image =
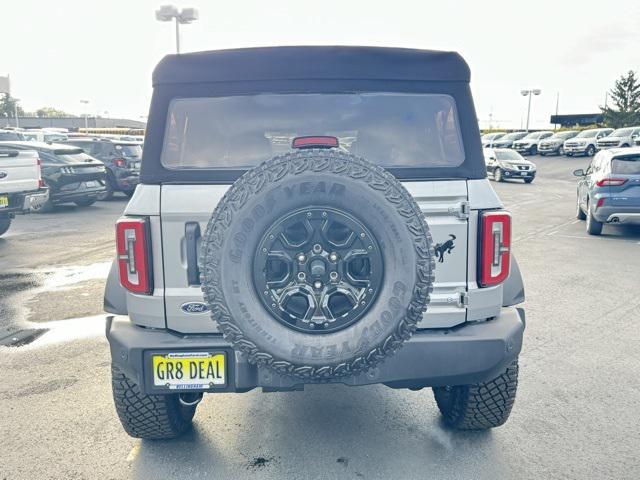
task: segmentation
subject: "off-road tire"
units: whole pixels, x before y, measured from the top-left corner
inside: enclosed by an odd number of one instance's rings
[[[518,363],[516,359],[501,375],[489,381],[469,385],[446,387],[434,387],[433,391],[439,409],[443,416],[445,424],[455,429],[462,430],[484,430],[500,426],[506,422],[509,416],[515,400],[518,380]]]
[[[413,334],[427,307],[434,280],[435,260],[431,236],[423,215],[412,197],[397,179],[383,169],[353,155],[333,150],[310,149],[293,152],[275,157],[247,172],[227,192],[215,209],[204,234],[200,262],[202,266],[201,280],[205,300],[210,308],[212,319],[216,321],[225,338],[248,357],[249,362],[268,367],[280,374],[298,378],[319,380],[354,375],[367,371],[397,351]],[[279,323],[261,304],[253,287],[245,280],[247,259],[257,251],[259,240],[254,240],[274,212],[265,211],[265,215],[257,215],[256,210],[268,203],[269,195],[279,196],[272,202],[274,210],[308,208],[314,204],[326,205],[366,198],[377,203],[368,205],[382,210],[376,215],[368,215],[367,220],[379,226],[387,215],[381,233],[391,239],[391,222],[404,247],[397,246],[388,240],[384,255],[405,247],[396,262],[385,263],[384,284],[377,299],[368,312],[356,322],[335,333],[303,335]],[[306,180],[318,183],[343,183],[341,199],[333,198],[328,193],[300,194],[290,200],[281,191]],[[233,245],[246,221],[253,224],[243,247],[242,265],[232,268],[230,257]],[[230,277],[236,275],[243,295],[236,295]],[[411,267],[400,270],[400,260]],[[312,354],[311,347],[322,352]],[[258,327],[253,318],[259,319]],[[388,305],[395,300],[393,308]]]
[[[0,236],[7,232],[10,227],[12,220],[12,218],[7,216],[2,216],[4,217],[0,217]]]
[[[146,395],[140,391],[138,385],[131,381],[116,367],[112,365],[112,388],[114,401],[117,413],[125,431],[132,437],[155,440],[170,439],[178,437],[187,431],[191,426],[196,406],[184,406],[179,402],[178,394],[162,395]]]
[[[114,185],[115,181],[112,176],[112,174],[108,173],[105,182],[105,191],[97,195],[97,200],[102,201],[107,201],[112,199],[116,190]]]

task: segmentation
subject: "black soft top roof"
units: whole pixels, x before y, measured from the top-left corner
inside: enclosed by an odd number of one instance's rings
[[[389,80],[455,82],[470,82],[470,73],[468,65],[458,53],[438,51],[397,48],[335,46],[293,46],[289,47],[271,47],[222,50],[173,55],[167,55],[157,66],[153,75],[153,84],[201,83],[239,81],[293,80],[310,79]]]

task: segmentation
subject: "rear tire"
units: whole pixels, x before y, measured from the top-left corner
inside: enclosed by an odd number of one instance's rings
[[[96,199],[100,201],[107,201],[112,199],[115,192],[115,189],[113,185],[113,182],[110,175],[105,178],[105,191],[97,195]]]
[[[146,395],[140,391],[139,387],[128,379],[117,367],[112,366],[112,388],[114,401],[117,413],[124,429],[131,437],[156,440],[177,438],[188,430],[191,426],[196,406],[185,406],[180,403],[178,394],[162,395]]]
[[[579,202],[579,197],[576,201],[576,218],[583,221],[586,220],[586,215],[582,209]]]
[[[93,205],[97,200],[97,198],[91,198],[87,197],[87,198],[80,199],[75,201],[74,203],[79,207],[87,207]]]
[[[586,228],[587,232],[591,235],[601,235],[603,227],[603,223],[596,220],[593,216],[589,203],[588,202],[587,207],[586,221],[587,219]]]
[[[518,377],[518,364],[517,359],[500,375],[489,381],[468,385],[445,387],[434,387],[433,391],[439,409],[443,416],[445,422],[449,427],[460,430],[484,430],[500,426],[506,422],[510,414],[516,396]]]
[[[0,217],[0,236],[7,232],[10,227],[12,220],[11,218],[7,216],[8,217]]]

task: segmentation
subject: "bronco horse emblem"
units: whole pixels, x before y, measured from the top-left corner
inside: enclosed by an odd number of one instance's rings
[[[436,256],[439,260],[438,259],[439,264],[444,262],[444,254],[447,253],[451,254],[452,251],[455,247],[454,243],[456,236],[452,234],[449,234],[450,239],[445,242],[436,244],[435,248],[434,248]]]

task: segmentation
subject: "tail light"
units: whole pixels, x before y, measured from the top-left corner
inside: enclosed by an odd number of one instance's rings
[[[626,183],[628,179],[622,178],[605,178],[596,182],[597,187],[610,186],[620,186]]]
[[[45,183],[43,179],[42,178],[42,162],[40,158],[38,157],[37,161],[38,179],[38,188],[43,188],[45,187]]]
[[[125,159],[121,158],[117,158],[113,160],[114,165],[117,167],[125,167],[126,164]]]
[[[335,148],[339,147],[339,142],[337,137],[331,136],[303,136],[294,138],[292,144],[292,148],[297,149],[320,148]]]
[[[596,204],[596,209],[602,207],[604,205],[605,199],[606,198],[603,197],[599,198]]]
[[[511,243],[511,218],[510,214],[503,211],[486,211],[481,214],[480,221],[480,236],[479,283],[481,287],[486,287],[496,285],[502,282],[508,277],[510,269]]]
[[[116,240],[120,282],[122,286],[133,293],[150,294],[153,290],[150,236],[150,226],[148,218],[124,218],[117,221],[116,226]]]

